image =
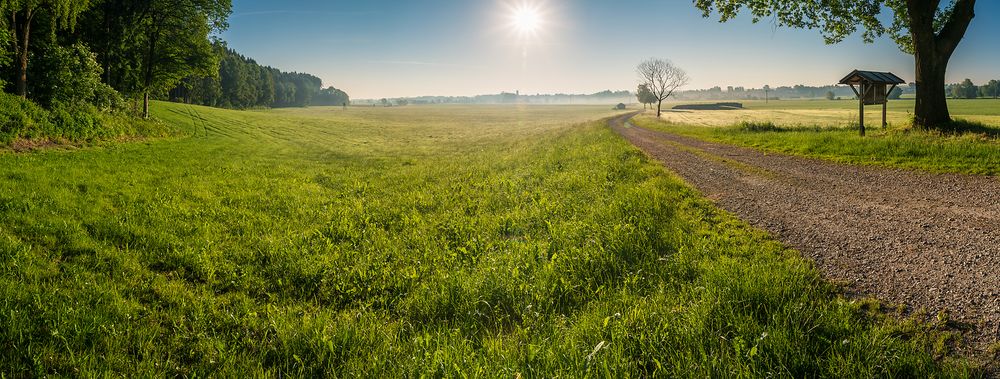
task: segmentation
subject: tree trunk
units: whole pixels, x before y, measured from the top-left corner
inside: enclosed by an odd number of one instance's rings
[[[951,121],[946,98],[945,77],[947,62],[938,63],[929,58],[923,58],[919,51],[915,54],[916,66],[916,79],[917,89],[914,113],[914,126],[921,128],[939,128]]]
[[[659,100],[657,104],[657,118],[660,118],[661,116],[662,100]]]
[[[150,40],[146,60],[144,79],[143,100],[143,119],[149,119],[149,93],[154,77],[154,65],[156,57],[156,50],[159,34],[159,30],[154,30]]]
[[[17,12],[14,12],[12,17],[15,31],[15,50],[18,60],[15,67],[16,94],[23,98],[27,98],[27,70],[29,55],[30,26],[33,15],[33,9],[24,9],[22,17],[18,21]]]
[[[914,114],[914,126],[920,128],[946,128],[951,120],[946,101],[945,76],[948,61],[962,39],[974,15],[975,0],[955,0],[953,8],[945,24],[935,33],[935,15],[938,10],[939,1],[907,0],[909,30],[912,39],[915,62],[915,71],[917,90]]]

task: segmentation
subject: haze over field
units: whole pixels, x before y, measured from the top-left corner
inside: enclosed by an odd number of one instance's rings
[[[754,25],[746,14],[727,24],[704,18],[689,1],[637,0],[612,1],[518,0],[478,1],[451,0],[411,1],[334,1],[302,0],[282,2],[247,0],[235,2],[229,30],[222,35],[235,49],[267,65],[314,74],[358,98],[406,97],[428,95],[467,95],[519,91],[523,94],[548,93],[591,93],[608,89],[633,89],[635,63],[651,56],[666,56],[689,72],[692,80],[687,89],[734,86],[753,88],[795,84],[830,85],[855,67],[893,72],[913,81],[914,61],[886,37],[866,45],[856,35],[837,45],[826,45],[817,31],[776,28],[769,19]],[[994,37],[992,16],[1000,15],[999,2],[981,1],[977,6],[977,21],[972,24],[949,67],[947,83],[956,83],[967,77],[978,83],[996,78],[1000,44]],[[537,15],[530,34],[515,22],[520,9],[529,9]]]

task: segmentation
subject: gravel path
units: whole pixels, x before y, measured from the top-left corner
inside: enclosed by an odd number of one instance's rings
[[[1000,339],[1000,182],[996,178],[958,175],[939,175],[892,169],[846,165],[811,159],[764,153],[756,150],[708,142],[632,126],[624,116],[611,121],[614,130],[685,179],[718,205],[756,226],[766,230],[813,261],[829,280],[846,284],[848,290],[906,306],[910,310],[925,309],[933,315],[944,311],[959,325],[971,346],[981,352]]]

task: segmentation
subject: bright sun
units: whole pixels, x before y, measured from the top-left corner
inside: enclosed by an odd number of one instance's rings
[[[535,36],[541,28],[544,21],[540,9],[529,4],[522,4],[515,8],[511,9],[511,26],[523,37]]]

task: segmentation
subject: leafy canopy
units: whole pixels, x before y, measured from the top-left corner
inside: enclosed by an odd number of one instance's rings
[[[862,39],[869,44],[882,35],[889,35],[905,53],[913,54],[913,43],[908,29],[909,17],[906,0],[793,0],[695,0],[695,6],[703,11],[703,17],[710,17],[714,12],[718,14],[720,22],[725,22],[737,16],[744,8],[751,14],[754,24],[769,17],[775,25],[788,27],[819,30],[827,44],[839,43],[845,38],[860,30]],[[938,7],[934,19],[934,34],[940,33],[947,23],[955,9],[956,0],[952,0]]]

